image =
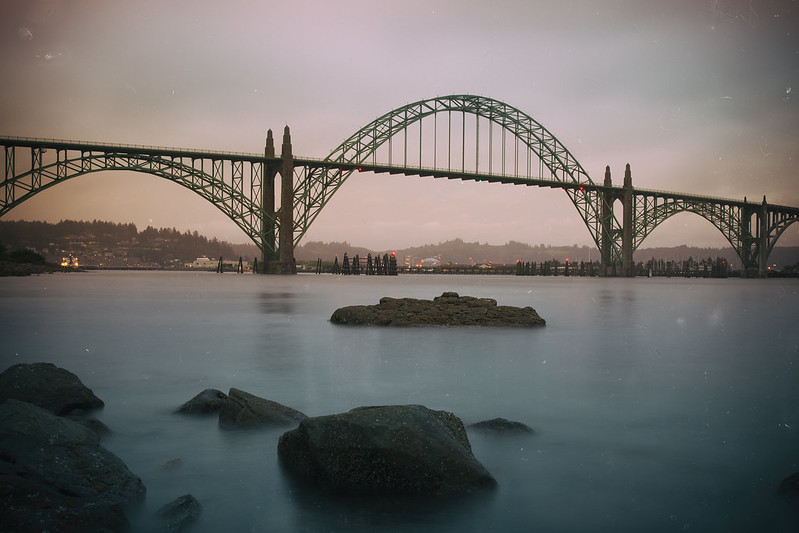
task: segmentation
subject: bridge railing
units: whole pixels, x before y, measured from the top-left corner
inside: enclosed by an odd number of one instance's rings
[[[113,149],[123,149],[127,151],[134,151],[141,150],[159,152],[169,152],[177,154],[205,154],[211,156],[216,155],[228,157],[263,158],[263,154],[242,152],[170,147],[146,145],[98,142],[29,137],[11,137],[5,136],[0,138],[0,145],[12,145],[32,147],[77,149],[100,150],[108,148]]]

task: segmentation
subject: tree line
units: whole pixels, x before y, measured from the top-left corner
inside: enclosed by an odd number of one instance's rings
[[[65,253],[89,257],[93,254],[134,257],[144,262],[165,265],[176,260],[189,262],[201,256],[230,258],[237,257],[231,244],[214,238],[209,239],[195,231],[181,232],[174,228],[154,228],[149,226],[140,232],[134,223],[117,223],[101,221],[79,221],[65,220],[54,224],[36,221],[0,221],[0,242],[7,250],[20,249],[33,250],[52,259],[60,260],[59,256]]]

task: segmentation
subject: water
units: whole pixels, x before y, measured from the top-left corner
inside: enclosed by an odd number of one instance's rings
[[[49,361],[75,372],[107,405],[97,416],[114,431],[103,443],[143,479],[148,491],[145,507],[133,519],[135,531],[145,531],[156,508],[182,494],[193,493],[205,509],[192,531],[649,531],[795,531],[797,523],[775,489],[783,478],[799,469],[799,332],[795,326],[799,304],[799,280],[590,279],[445,276],[345,277],[302,275],[287,277],[151,272],[94,272],[0,280],[0,367],[20,362]],[[313,416],[341,412],[363,405],[414,403],[455,412],[466,424],[499,416],[529,424],[537,434],[525,436],[470,435],[474,453],[499,482],[496,490],[446,502],[371,502],[329,497],[294,485],[279,467],[275,448],[282,430],[221,431],[213,419],[172,415],[174,408],[209,386],[226,391],[232,386],[285,404]],[[332,311],[341,305],[375,303],[382,295],[431,298],[446,290],[498,300],[500,304],[533,306],[549,323],[541,329],[393,329],[340,327],[327,322]],[[164,463],[180,457],[181,467],[166,470]]]

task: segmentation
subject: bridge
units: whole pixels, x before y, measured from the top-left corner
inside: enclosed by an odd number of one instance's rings
[[[624,276],[634,276],[633,253],[657,226],[677,213],[692,212],[712,222],[732,246],[748,274],[765,276],[769,254],[786,228],[799,219],[799,208],[756,202],[633,188],[631,168],[627,165],[621,185],[613,185],[609,166],[601,183],[594,182],[573,155],[551,132],[524,112],[498,100],[474,95],[451,95],[411,103],[380,116],[347,138],[323,160],[293,156],[289,126],[284,129],[280,154],[276,153],[272,130],[267,131],[264,153],[220,152],[174,148],[11,137],[0,137],[4,158],[0,217],[40,192],[66,180],[89,173],[114,170],[138,171],[171,180],[201,195],[234,221],[260,249],[265,272],[295,273],[293,251],[332,196],[354,172],[371,172],[562,189],[572,202],[600,251],[603,275],[619,272]]]

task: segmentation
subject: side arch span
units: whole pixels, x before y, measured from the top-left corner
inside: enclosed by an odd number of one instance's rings
[[[637,198],[636,207],[636,221],[633,239],[633,249],[636,250],[653,230],[673,216],[680,213],[693,213],[705,219],[718,229],[733,248],[740,254],[741,239],[740,234],[743,213],[739,207],[731,204],[715,203],[704,200],[684,198],[672,198],[658,203],[656,198],[641,195]]]
[[[3,196],[0,205],[0,217],[40,192],[73,178],[102,171],[129,171],[145,173],[172,181],[194,192],[212,204],[229,218],[259,246],[264,242],[262,218],[268,218],[262,211],[260,204],[260,191],[263,173],[263,162],[250,162],[243,160],[153,154],[127,150],[115,151],[113,147],[94,147],[90,150],[84,149],[50,148],[13,144],[5,146],[5,170],[4,179],[0,186]],[[17,152],[24,154],[30,150],[30,161],[17,161]],[[250,174],[247,179],[251,187],[245,188],[245,166],[249,166]],[[271,220],[276,228],[279,220]],[[272,242],[270,252],[275,252]]]
[[[799,209],[782,206],[768,205],[765,200],[761,203],[723,199],[673,193],[640,190],[635,193],[633,249],[637,249],[644,240],[655,228],[675,214],[689,212],[700,216],[708,221],[721,232],[738,256],[744,270],[761,270],[780,236],[793,223],[799,221]]]
[[[397,168],[408,167],[405,156],[400,164],[392,165],[390,144],[396,138],[406,156],[409,151],[408,134],[412,127],[419,145],[412,148],[419,151],[418,168],[422,168],[423,152],[433,152],[427,158],[436,170],[450,172],[449,177],[470,179],[465,157],[468,147],[475,147],[475,176],[479,167],[481,120],[487,123],[488,134],[489,154],[494,137],[491,127],[498,126],[501,132],[502,158],[505,162],[506,134],[511,135],[514,151],[513,158],[529,171],[534,160],[538,162],[539,173],[530,185],[541,185],[542,179],[547,179],[551,187],[570,184],[565,190],[583,219],[598,247],[602,250],[602,203],[606,201],[585,170],[567,148],[541,124],[522,111],[503,102],[482,96],[468,95],[450,95],[415,102],[393,110],[375,119],[345,140],[325,158],[324,165],[308,169],[304,177],[296,181],[295,192],[294,242],[296,246],[322,209],[352,173],[352,167],[336,169],[334,163],[350,165],[376,163],[374,158],[379,148],[389,145],[389,160],[386,164]],[[443,127],[449,128],[446,150],[450,154],[454,147],[462,157],[462,168],[451,168],[451,157],[447,157],[448,165],[438,164],[439,121],[434,117],[447,114],[447,120],[440,121]],[[422,120],[433,117],[433,139],[424,145]],[[621,248],[617,239],[611,239],[608,261],[621,260]],[[452,114],[462,114],[461,130],[454,140],[451,135]],[[621,226],[614,215],[609,222],[610,233],[614,235],[621,233]],[[466,115],[475,117],[474,127],[467,128]],[[489,160],[489,174],[500,176],[509,174],[493,171]]]

